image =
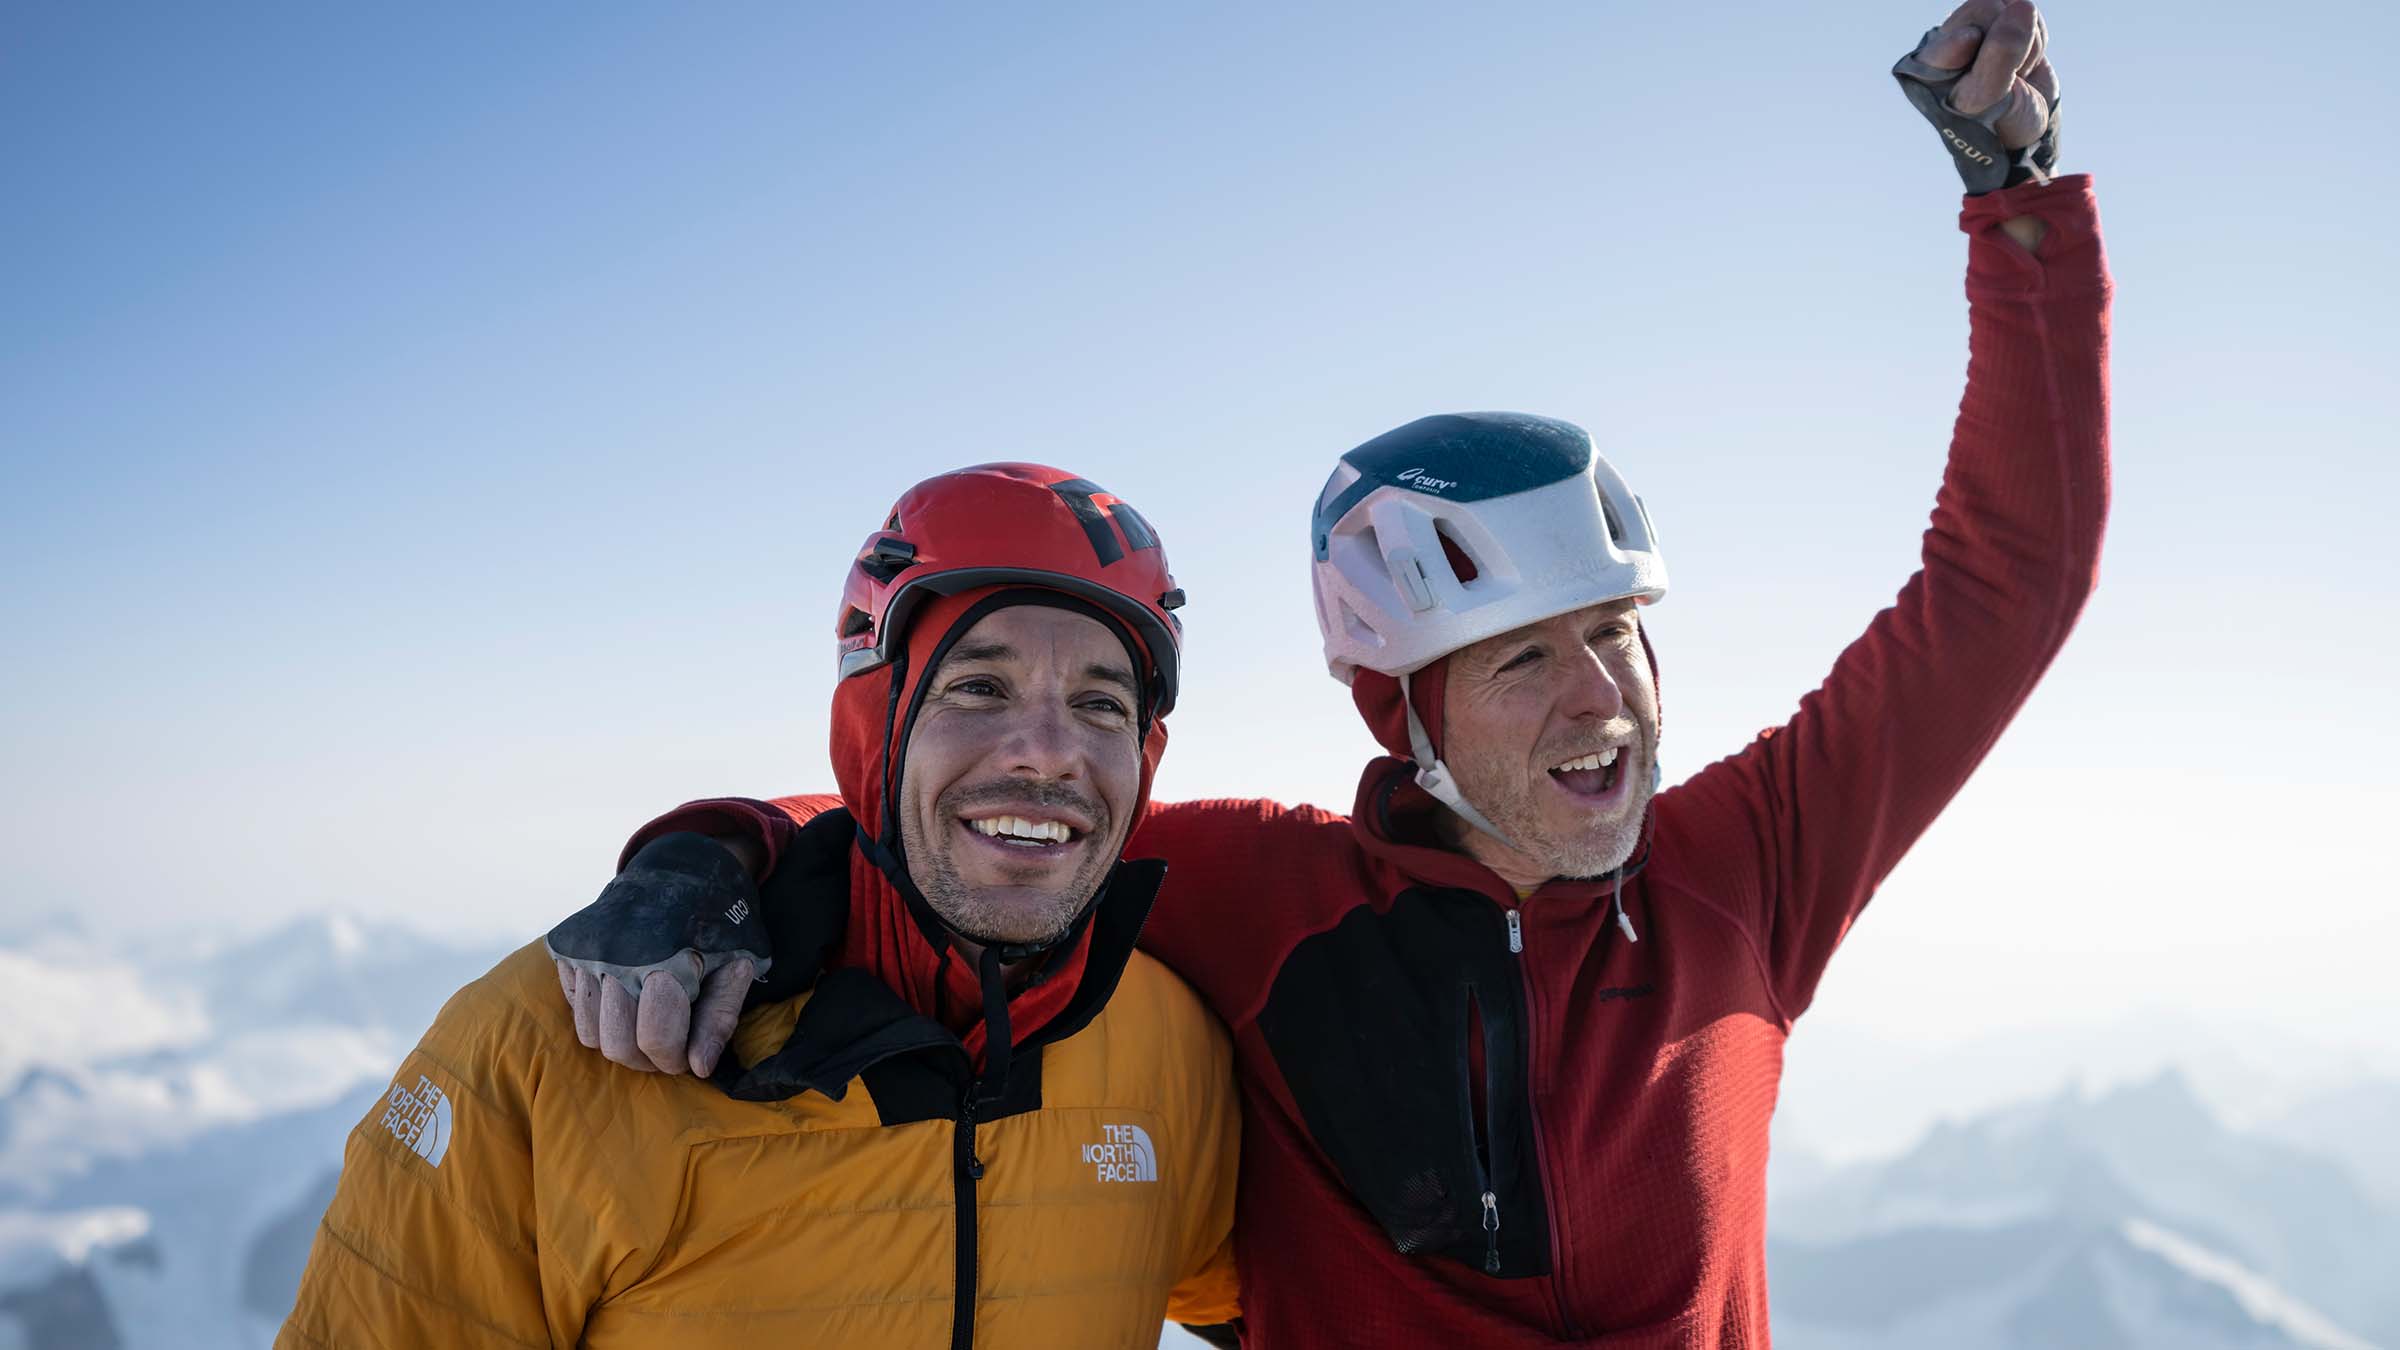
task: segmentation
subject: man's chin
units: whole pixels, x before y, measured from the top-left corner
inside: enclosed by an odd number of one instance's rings
[[[1555,856],[1544,860],[1557,877],[1589,877],[1603,875],[1625,864],[1639,847],[1639,814],[1628,820],[1610,820],[1595,828],[1590,822],[1580,822],[1581,828],[1552,835]]]
[[[1033,891],[1028,888],[998,886],[977,888],[955,912],[943,914],[950,927],[968,940],[984,946],[1041,944],[1056,940],[1069,928],[1083,905],[1051,891]]]

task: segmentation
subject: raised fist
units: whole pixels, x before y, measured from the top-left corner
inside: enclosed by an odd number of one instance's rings
[[[2046,28],[2032,0],[1966,0],[1892,68],[1910,102],[1938,129],[1971,195],[2030,181],[2047,181],[2057,160],[2059,81],[2048,60]]]

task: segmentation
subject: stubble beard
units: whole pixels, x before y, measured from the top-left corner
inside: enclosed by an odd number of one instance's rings
[[[1001,790],[966,788],[946,793],[935,802],[933,817],[946,824],[983,799],[1024,802],[1030,794],[1035,804],[1071,806],[1104,823],[1085,846],[1073,877],[1062,892],[1037,892],[1038,903],[1025,902],[1032,887],[984,887],[966,881],[950,848],[930,846],[912,820],[903,819],[902,840],[909,876],[932,909],[952,931],[978,944],[1048,944],[1068,932],[1099,888],[1117,853],[1099,845],[1114,830],[1099,802],[1069,793],[1044,802],[1045,792],[1012,788]],[[1005,889],[1016,893],[1006,901],[992,892]]]
[[[1514,851],[1549,879],[1599,877],[1625,864],[1637,849],[1653,790],[1650,767],[1655,763],[1655,737],[1645,729],[1640,733],[1641,761],[1626,768],[1638,776],[1628,784],[1627,808],[1605,821],[1595,821],[1580,830],[1561,831],[1548,824],[1535,798],[1544,785],[1517,776],[1489,772],[1485,766],[1454,765],[1461,795],[1488,819]]]

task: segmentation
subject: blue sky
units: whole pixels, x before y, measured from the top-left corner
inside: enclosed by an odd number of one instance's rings
[[[907,482],[966,461],[1025,457],[1067,465],[1138,502],[1192,593],[1190,683],[1161,795],[1264,794],[1344,805],[1369,742],[1317,662],[1302,544],[1306,503],[1341,449],[1431,410],[1525,408],[1585,423],[1647,499],[1671,556],[1674,596],[1651,614],[1666,664],[1669,775],[1680,777],[1779,720],[1911,569],[1964,367],[1956,188],[1939,148],[1882,72],[1939,13],[1878,2],[1840,6],[1106,6],[18,6],[0,50],[0,632],[0,920],[243,927],[322,906],[528,935],[596,890],[627,827],[684,796],[819,786],[832,611],[843,560]],[[2394,789],[2394,273],[2389,176],[2358,157],[2385,123],[2393,11],[2357,2],[2276,26],[2246,7],[2062,4],[2049,17],[2066,103],[2065,167],[2098,175],[2116,272],[2117,496],[2102,593],[2022,722],[1859,928],[1815,1016],[1938,1038],[2145,1004],[2257,1019],[2348,1045],[2400,1044],[2389,846]]]

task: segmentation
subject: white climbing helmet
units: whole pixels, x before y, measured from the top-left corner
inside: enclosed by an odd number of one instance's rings
[[[1343,455],[1318,498],[1312,528],[1316,609],[1328,668],[1345,685],[1358,667],[1400,677],[1482,639],[1592,605],[1631,597],[1644,604],[1664,598],[1668,577],[1645,508],[1618,473],[1594,451],[1588,433],[1567,422],[1524,414],[1489,412],[1426,416],[1373,439]]]
[[[1531,623],[1629,596],[1645,604],[1664,598],[1668,578],[1646,510],[1619,474],[1594,451],[1588,433],[1567,422],[1523,414],[1488,412],[1429,416],[1386,433],[1344,454],[1319,496],[1312,525],[1316,610],[1329,672],[1347,685],[1360,667],[1394,677],[1400,684],[1418,784],[1474,827],[1506,843],[1508,838],[1462,794],[1418,716],[1408,677],[1441,656]]]

